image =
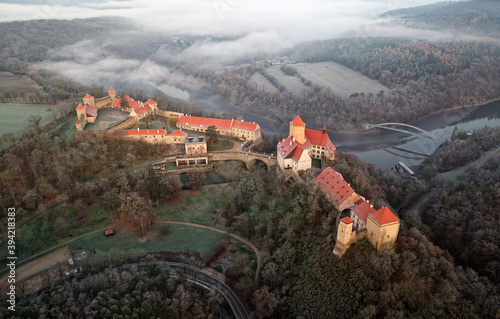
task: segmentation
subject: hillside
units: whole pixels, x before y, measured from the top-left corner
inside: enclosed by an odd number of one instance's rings
[[[498,1],[490,0],[477,0],[475,1],[451,2],[445,2],[412,8],[408,8],[390,11],[383,15],[385,17],[395,17],[399,18],[401,23],[410,26],[441,31],[446,30],[483,36],[500,38],[500,6]]]

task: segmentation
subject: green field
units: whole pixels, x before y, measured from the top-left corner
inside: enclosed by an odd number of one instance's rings
[[[41,104],[31,104],[9,103],[0,103],[0,135],[7,133],[16,133],[29,125],[28,119],[32,115],[42,115],[42,120],[41,124],[47,124],[52,120],[52,116],[48,108],[58,107],[56,106],[49,106]]]
[[[108,252],[112,250],[127,254],[138,253],[149,251],[183,251],[187,249],[199,252],[201,256],[208,254],[213,249],[214,245],[225,237],[225,235],[211,230],[197,228],[195,227],[180,225],[168,225],[170,232],[169,236],[151,239],[146,242],[140,242],[137,235],[129,232],[124,233],[116,232],[112,237],[105,237],[104,233],[96,233],[77,240],[70,244],[69,247],[92,247],[98,252]],[[157,225],[157,227],[164,227],[164,225]]]
[[[96,121],[93,123],[89,123],[85,126],[85,130],[96,131],[103,131],[108,129],[124,121],[130,113],[108,108],[104,109],[100,109],[98,112]]]

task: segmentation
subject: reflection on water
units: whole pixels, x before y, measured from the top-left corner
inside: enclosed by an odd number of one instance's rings
[[[485,126],[496,127],[500,126],[500,102],[497,101],[486,105],[472,108],[452,110],[440,113],[426,119],[416,121],[411,124],[425,129],[439,138],[443,141],[450,140],[455,126],[460,130],[472,132]],[[393,145],[379,149],[374,150],[353,152],[361,159],[370,163],[375,163],[378,168],[389,168],[398,162],[401,161],[410,166],[418,166],[425,159],[425,155],[430,155],[440,146],[442,142],[436,142],[428,138],[422,137],[418,137],[403,144]],[[437,129],[436,125],[441,125]]]

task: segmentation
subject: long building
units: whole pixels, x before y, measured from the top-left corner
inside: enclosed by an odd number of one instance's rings
[[[231,136],[239,139],[257,142],[261,139],[261,129],[259,125],[255,123],[241,121],[237,120],[219,119],[198,117],[186,116],[180,116],[177,121],[177,127],[183,129],[191,130],[197,132],[206,132],[208,127],[215,126],[218,134],[225,136]]]
[[[387,207],[383,207],[377,210],[367,201],[361,196],[356,193],[344,179],[340,173],[335,171],[330,167],[326,167],[315,179],[315,183],[320,184],[327,193],[337,200],[339,204],[339,213],[346,213],[349,215],[341,219],[338,226],[337,239],[333,253],[341,257],[345,253],[352,243],[362,237],[367,237],[376,250],[385,250],[392,249],[397,239],[400,225],[400,219]]]

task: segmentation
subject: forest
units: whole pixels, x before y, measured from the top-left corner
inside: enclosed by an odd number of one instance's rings
[[[447,2],[440,2],[435,4],[391,11],[387,12],[382,16],[389,17],[394,16],[399,17],[404,24],[418,28],[427,28],[441,30],[451,30],[482,36],[494,37],[498,38],[500,34],[500,9],[496,0],[475,0],[473,1]]]
[[[280,55],[292,55],[298,61],[313,62],[332,61],[344,65],[390,88],[389,92],[382,91],[375,93],[356,92],[348,97],[340,97],[330,89],[313,82],[297,72],[292,65],[282,66],[282,72],[299,78],[304,85],[303,92],[288,92],[277,78],[267,73],[265,60],[260,57],[224,66],[202,64],[198,60],[183,56],[182,52],[195,41],[196,37],[184,37],[182,45],[170,35],[162,34],[146,35],[131,26],[121,31],[117,29],[123,22],[117,17],[109,21],[103,18],[87,20],[1,23],[0,28],[10,32],[2,33],[6,44],[0,56],[0,70],[29,76],[43,88],[43,93],[27,94],[7,92],[0,96],[1,101],[19,100],[24,102],[49,103],[70,99],[75,103],[84,92],[81,84],[43,69],[33,70],[32,64],[46,58],[49,50],[88,39],[94,39],[89,45],[104,41],[101,49],[119,58],[144,60],[148,59],[161,66],[167,67],[171,73],[194,78],[198,81],[195,89],[182,81],[176,85],[185,90],[199,90],[203,93],[222,97],[232,105],[272,118],[280,122],[300,114],[311,127],[321,127],[324,123],[331,130],[361,130],[365,122],[407,122],[443,109],[477,103],[500,98],[500,46],[494,42],[464,41],[439,42],[420,39],[396,38],[350,38],[303,42],[283,51]],[[259,72],[278,88],[271,93],[260,90],[248,80],[255,72]],[[34,39],[31,33],[22,31],[37,23],[42,25],[38,40]],[[67,34],[58,37],[62,23]],[[43,48],[34,47],[40,41],[44,42]],[[149,48],[142,50],[131,50],[132,47]],[[129,45],[125,47],[122,42],[126,38]],[[57,40],[44,41],[45,37],[51,40],[56,35]]]

